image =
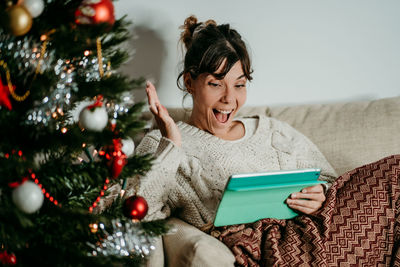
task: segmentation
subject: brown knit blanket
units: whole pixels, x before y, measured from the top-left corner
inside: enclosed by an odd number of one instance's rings
[[[252,224],[247,224],[221,227],[217,229],[221,234],[217,237],[230,248],[236,257],[236,265],[241,266],[386,266],[400,266],[400,220],[399,216],[400,208],[400,155],[394,155],[350,171],[339,177],[328,192],[326,201],[323,207],[317,214],[309,215],[302,215],[290,220],[263,219]]]

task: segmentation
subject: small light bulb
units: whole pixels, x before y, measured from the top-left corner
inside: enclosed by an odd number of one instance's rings
[[[120,192],[120,196],[123,197],[125,193],[125,190],[122,189]]]
[[[98,230],[98,226],[95,222],[94,224],[89,224],[90,229],[92,233],[96,233]]]

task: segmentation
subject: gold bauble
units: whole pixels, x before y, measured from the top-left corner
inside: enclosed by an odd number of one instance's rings
[[[32,23],[32,18],[30,14],[23,6],[19,5],[10,6],[7,10],[9,21],[9,28],[12,34],[16,36],[20,36],[25,34],[31,29]]]

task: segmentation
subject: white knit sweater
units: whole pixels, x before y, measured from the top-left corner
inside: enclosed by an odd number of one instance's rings
[[[139,183],[137,194],[144,197],[148,201],[149,211],[144,220],[163,219],[172,214],[199,228],[213,221],[217,207],[228,179],[232,174],[239,173],[259,172],[273,170],[286,170],[308,168],[321,168],[320,180],[324,180],[331,184],[337,176],[334,170],[316,146],[306,137],[287,124],[272,118],[261,116],[257,117],[237,118],[245,125],[245,136],[238,140],[232,141],[223,140],[184,122],[177,123],[182,135],[182,146],[177,148],[172,141],[160,135],[160,130],[155,130],[146,135],[136,149],[136,153],[140,155],[149,153],[154,154],[156,159],[153,163],[152,169],[138,181],[130,184]],[[127,188],[127,195],[133,195],[135,186]]]

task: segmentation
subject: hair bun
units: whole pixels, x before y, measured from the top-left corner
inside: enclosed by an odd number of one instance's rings
[[[197,17],[193,15],[191,15],[185,19],[184,23],[180,28],[183,30],[181,34],[180,40],[185,46],[187,50],[190,46],[191,46],[194,34],[196,29],[201,26],[204,25],[204,27],[210,25],[217,25],[215,21],[213,20],[207,20],[207,21],[203,23],[199,23]]]
[[[214,20],[210,19],[208,20],[205,22],[204,21],[205,26],[212,25],[218,26],[217,25],[217,24]]]
[[[180,40],[185,46],[187,50],[190,46],[192,42],[193,37],[193,33],[195,29],[200,23],[196,22],[198,21],[196,17],[193,15],[186,18],[183,25],[180,28],[183,30],[181,34]]]

